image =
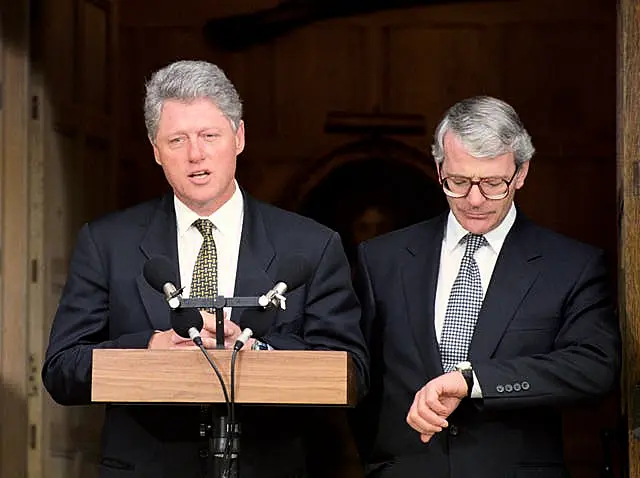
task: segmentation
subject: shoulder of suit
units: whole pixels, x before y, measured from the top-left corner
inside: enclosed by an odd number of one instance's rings
[[[372,251],[385,250],[385,251],[397,248],[405,248],[417,242],[425,242],[430,240],[434,235],[441,238],[443,229],[446,222],[446,215],[440,215],[430,219],[396,230],[381,235],[363,242],[359,247]]]
[[[563,234],[543,226],[537,224],[523,217],[516,225],[534,246],[545,253],[553,253],[561,255],[585,255],[589,256],[602,253],[602,249]]]
[[[100,234],[128,229],[146,228],[154,216],[159,210],[163,201],[169,200],[165,197],[160,197],[120,210],[108,213],[95,219],[91,220],[88,224],[89,229],[93,232]]]
[[[319,233],[323,235],[332,235],[336,232],[328,227],[308,217],[281,208],[254,198],[245,194],[245,199],[248,203],[248,208],[249,212],[253,208],[262,215],[267,227],[276,227],[280,229],[290,228],[292,233],[298,230]]]

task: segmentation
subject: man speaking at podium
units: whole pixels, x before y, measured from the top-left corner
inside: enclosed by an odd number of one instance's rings
[[[368,384],[367,354],[359,326],[360,308],[350,282],[349,266],[337,234],[311,220],[257,201],[240,188],[235,180],[236,158],[244,149],[245,135],[241,101],[233,85],[216,65],[199,61],[178,61],[154,73],[147,85],[144,109],[146,126],[156,161],[162,168],[173,193],[83,225],[79,234],[66,283],[53,324],[42,373],[45,388],[60,405],[90,404],[92,351],[97,348],[173,349],[193,345],[170,329],[170,309],[163,295],[150,287],[142,276],[144,264],[151,258],[162,255],[176,265],[175,285],[191,297],[258,296],[271,289],[291,258],[303,258],[309,272],[302,285],[287,294],[286,310],[255,312],[244,324],[241,310],[234,309],[225,324],[225,342],[233,344],[244,326],[258,332],[256,345],[278,349],[344,350],[351,354],[356,365],[359,393],[364,393]],[[100,468],[100,477],[142,477],[191,478],[212,476],[207,455],[209,445],[199,436],[201,406],[131,406],[110,404],[106,409]],[[240,410],[242,437],[240,468],[243,478],[291,478],[305,476],[305,453],[302,436],[304,424],[303,409],[250,407]],[[204,346],[215,347],[214,316],[205,314]]]

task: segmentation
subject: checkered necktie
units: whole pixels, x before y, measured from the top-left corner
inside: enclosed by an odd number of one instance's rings
[[[467,360],[467,354],[483,299],[483,294],[479,269],[474,256],[477,250],[488,243],[483,235],[467,234],[462,241],[466,241],[466,247],[459,271],[452,288],[446,310],[443,328],[440,343],[440,351],[443,368],[445,372],[451,371],[457,363]]]
[[[203,236],[203,242],[197,257],[193,272],[191,285],[190,298],[215,298],[217,294],[217,255],[216,248],[212,233],[213,227],[213,223],[207,219],[197,219],[193,224]],[[211,313],[215,312],[213,308],[205,309]]]

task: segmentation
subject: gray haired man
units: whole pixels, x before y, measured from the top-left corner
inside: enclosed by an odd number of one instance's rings
[[[371,392],[357,412],[356,420],[362,457],[369,477],[400,478],[428,478],[567,477],[563,456],[560,406],[605,394],[615,382],[619,364],[619,336],[601,251],[533,224],[514,205],[515,192],[524,186],[534,151],[530,137],[511,105],[492,97],[472,97],[451,106],[436,129],[433,151],[439,180],[451,210],[441,216],[366,242],[360,246],[356,286],[363,306],[363,330],[371,352]]]
[[[148,259],[162,255],[175,266],[177,287],[184,287],[183,295],[203,298],[259,295],[271,289],[282,269],[293,259],[307,263],[309,273],[300,286],[288,292],[286,310],[250,318],[234,309],[224,327],[226,347],[232,347],[244,327],[252,328],[257,338],[247,345],[257,349],[342,350],[350,353],[356,365],[356,380],[361,395],[368,385],[368,358],[359,324],[360,307],[351,284],[350,269],[338,235],[314,221],[260,202],[240,188],[235,178],[236,162],[246,143],[241,101],[233,85],[218,66],[202,61],[179,61],[156,72],[147,84],[145,115],[148,136],[156,162],[161,166],[171,189],[165,196],[90,222],[80,232],[52,330],[42,374],[46,388],[57,402],[66,405],[90,403],[92,351],[98,348],[183,349],[193,345],[172,330],[169,309],[162,294],[151,288],[141,276]],[[199,434],[222,410],[188,406],[132,406],[108,405],[104,425],[100,472],[101,478],[214,478],[208,437]],[[242,478],[292,478],[306,476],[305,433],[309,433],[304,409],[242,407],[235,412],[242,429],[239,463]],[[205,347],[215,347],[215,319],[203,310],[204,328],[201,334]],[[175,376],[175,388],[181,387],[181,376]]]

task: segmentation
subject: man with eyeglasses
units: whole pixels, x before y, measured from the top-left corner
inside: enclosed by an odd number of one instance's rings
[[[427,478],[567,477],[563,456],[560,407],[607,393],[615,382],[619,365],[619,334],[601,251],[533,224],[514,205],[515,192],[524,185],[534,151],[531,140],[513,107],[492,97],[472,97],[451,106],[436,129],[432,150],[441,184],[451,210],[444,215],[363,243],[359,248],[356,285],[363,307],[362,327],[371,353],[371,393],[355,413],[356,434],[368,478]]]

